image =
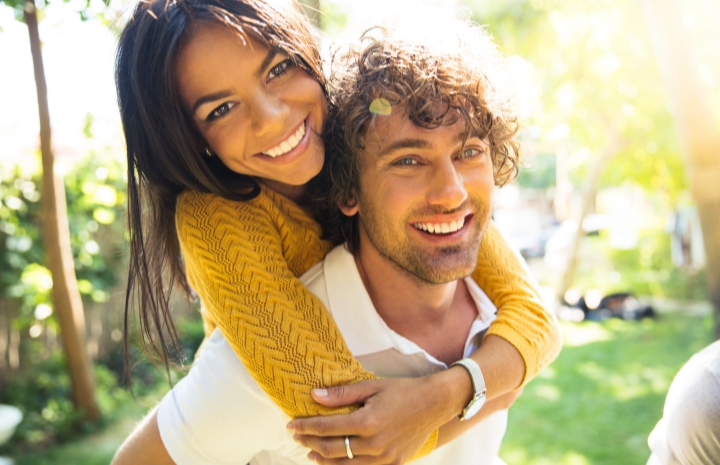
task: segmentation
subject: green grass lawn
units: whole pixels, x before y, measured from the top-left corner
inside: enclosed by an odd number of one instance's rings
[[[508,428],[500,456],[510,465],[645,465],[648,455],[647,436],[661,416],[665,395],[672,379],[682,365],[691,355],[710,343],[710,319],[670,313],[656,321],[632,322],[613,320],[602,323],[562,324],[565,341],[563,351],[556,361],[528,386],[511,410]],[[142,399],[140,404],[130,400],[116,416],[120,419],[101,431],[40,453],[15,457],[16,465],[42,465],[59,464],[92,465],[108,464],[121,442],[166,389],[163,385],[159,391]]]
[[[678,314],[664,314],[656,321],[630,322],[611,320],[601,323],[588,322],[577,324],[563,323],[564,343],[563,351],[555,362],[526,387],[523,394],[511,409],[508,428],[500,455],[510,465],[645,465],[649,455],[647,436],[661,417],[665,396],[674,376],[689,357],[711,342],[709,319]]]

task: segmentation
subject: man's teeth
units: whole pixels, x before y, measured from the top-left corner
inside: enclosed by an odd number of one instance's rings
[[[267,156],[274,157],[282,156],[290,151],[296,147],[302,139],[305,134],[305,122],[303,122],[296,132],[292,135],[286,140],[281,143],[277,146],[269,150],[261,153]]]
[[[449,234],[457,231],[464,226],[465,219],[464,217],[458,220],[448,223],[415,223],[413,226],[417,229],[434,234]]]

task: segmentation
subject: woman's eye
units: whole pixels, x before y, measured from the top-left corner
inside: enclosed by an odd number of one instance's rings
[[[220,118],[226,115],[236,104],[232,102],[226,102],[221,105],[214,110],[207,116],[206,121],[212,121],[216,119]]]
[[[410,158],[403,158],[394,162],[394,165],[399,166],[409,166],[414,165],[419,163],[414,159]]]
[[[286,73],[291,66],[293,66],[292,62],[289,58],[279,63],[270,70],[267,80],[269,81]]]

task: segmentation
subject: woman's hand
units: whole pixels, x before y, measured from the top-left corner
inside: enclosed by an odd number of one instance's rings
[[[470,388],[469,376],[460,367],[421,378],[395,378],[361,382],[357,384],[314,390],[313,397],[319,403],[331,407],[360,403],[363,407],[349,414],[295,419],[288,424],[288,429],[294,432],[296,441],[312,450],[307,457],[321,464],[384,465],[405,463],[418,452],[435,430],[458,414],[469,398]],[[349,462],[345,441],[347,435],[354,458]],[[458,394],[453,400],[453,392],[463,393],[463,388],[469,395]]]

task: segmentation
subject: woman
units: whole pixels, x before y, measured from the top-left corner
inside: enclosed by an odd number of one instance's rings
[[[317,404],[311,396],[311,389],[373,379],[351,356],[330,316],[319,301],[296,278],[322,258],[332,245],[321,239],[321,230],[308,213],[305,184],[321,170],[325,154],[320,136],[326,115],[325,83],[318,53],[307,24],[294,3],[252,0],[181,0],[173,2],[155,0],[140,3],[120,39],[117,64],[117,86],[128,151],[128,203],[131,237],[131,261],[125,321],[134,295],[145,343],[167,361],[168,354],[181,354],[168,308],[171,285],[193,288],[202,299],[207,333],[217,325],[260,386],[291,417],[348,412],[353,409],[335,407],[374,397],[358,418],[373,418],[380,427],[367,430],[362,439],[381,447],[352,446],[358,456],[382,456],[387,462],[429,452],[435,446],[437,428],[459,412],[439,411],[441,388],[429,402],[423,380],[384,380],[345,389],[346,397],[316,398],[334,409]],[[519,388],[556,356],[560,339],[553,318],[543,310],[525,270],[492,226],[487,232],[475,278],[498,307],[498,317],[476,355],[487,381],[489,399]],[[458,376],[452,381],[470,384],[466,374],[453,368]],[[320,449],[323,440],[308,442]],[[507,161],[514,170],[516,161],[512,156]],[[425,409],[404,409],[419,404]]]

